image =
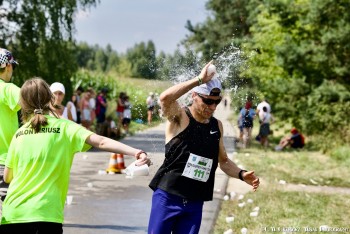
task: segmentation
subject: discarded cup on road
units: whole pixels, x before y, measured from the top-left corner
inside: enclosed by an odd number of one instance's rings
[[[66,203],[67,205],[71,205],[73,200],[73,196],[72,195],[68,195],[66,198]]]
[[[100,175],[106,175],[108,173],[104,170],[99,170],[98,173]]]
[[[226,201],[229,200],[229,196],[227,195],[226,195],[222,198]]]

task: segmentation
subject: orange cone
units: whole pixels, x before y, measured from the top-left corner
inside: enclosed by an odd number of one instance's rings
[[[119,169],[118,165],[117,156],[118,158],[117,154],[113,153],[112,153],[109,161],[109,165],[107,169],[106,170],[107,173],[121,173],[121,169]]]
[[[118,169],[119,169],[121,170],[126,168],[125,166],[124,159],[124,155],[122,154],[117,154],[117,161]]]

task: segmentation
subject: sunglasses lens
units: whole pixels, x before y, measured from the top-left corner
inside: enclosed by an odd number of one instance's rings
[[[221,98],[217,100],[216,100],[205,98],[202,96],[198,94],[198,95],[206,105],[211,105],[215,103],[217,105],[221,102],[222,98]]]
[[[15,70],[16,66],[16,64],[14,63],[10,64],[12,65],[12,69]]]
[[[203,102],[208,105],[212,105],[214,102],[214,100],[208,99],[203,99]]]

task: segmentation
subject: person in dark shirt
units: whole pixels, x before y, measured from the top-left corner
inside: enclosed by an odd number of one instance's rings
[[[275,148],[276,151],[284,150],[283,149],[289,146],[292,148],[296,149],[299,148],[303,148],[305,144],[305,139],[303,135],[295,128],[292,128],[291,131],[292,136],[288,136],[281,139],[279,145],[278,144]]]
[[[247,171],[240,168],[228,158],[223,141],[223,126],[221,121],[212,116],[221,100],[221,82],[215,76],[215,72],[209,73],[208,66],[213,66],[210,61],[202,70],[199,76],[190,80],[174,85],[163,92],[160,96],[160,104],[164,115],[167,119],[165,134],[166,143],[165,148],[165,159],[149,185],[154,191],[152,199],[152,206],[148,229],[148,233],[158,234],[169,233],[198,233],[200,228],[204,201],[212,200],[215,176],[215,171],[218,165],[228,175],[235,178],[239,178],[252,186],[254,191],[259,187],[259,179],[253,171]],[[177,100],[191,90],[193,103],[189,106],[181,107]]]

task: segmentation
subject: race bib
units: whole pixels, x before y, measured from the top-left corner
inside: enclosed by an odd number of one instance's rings
[[[190,155],[187,162],[184,170],[182,174],[182,176],[188,177],[188,178],[200,181],[205,182],[209,179],[210,173],[212,166],[213,160],[190,153]]]

